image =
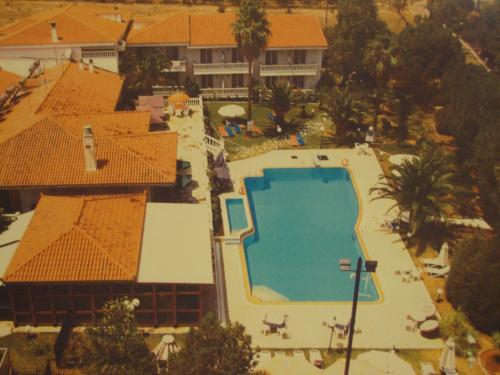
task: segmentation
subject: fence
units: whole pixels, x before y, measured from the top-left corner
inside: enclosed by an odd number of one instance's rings
[[[108,57],[116,57],[117,55],[116,51],[114,50],[82,50],[82,58],[89,58]]]

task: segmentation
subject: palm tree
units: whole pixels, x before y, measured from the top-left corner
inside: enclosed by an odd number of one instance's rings
[[[377,129],[378,119],[384,99],[386,95],[390,78],[394,68],[397,64],[395,41],[391,34],[381,34],[369,43],[364,51],[363,64],[363,68],[369,75],[374,83],[372,92],[370,96],[374,108],[373,121],[374,128]]]
[[[233,33],[238,46],[242,54],[248,62],[248,119],[251,120],[252,114],[253,75],[252,73],[253,61],[257,59],[267,46],[268,39],[271,34],[268,21],[261,0],[243,0],[240,6],[236,21],[232,25]]]
[[[128,82],[128,86],[134,88],[141,88],[150,90],[152,86],[163,82],[171,66],[171,61],[165,54],[161,53],[154,49],[145,48],[143,49],[131,49],[126,51],[120,60],[120,73],[125,76]]]
[[[262,95],[262,102],[271,108],[275,113],[278,124],[283,124],[286,113],[298,102],[299,98],[299,94],[293,91],[291,86],[289,82],[285,80],[279,80],[271,86],[271,90],[265,90]]]
[[[326,97],[326,110],[333,121],[335,125],[335,134],[337,139],[337,143],[340,145],[344,144],[346,139],[347,133],[349,129],[357,125],[360,121],[362,116],[362,112],[360,108],[359,102],[356,101],[351,94],[349,86],[342,88],[334,88],[331,94]]]
[[[452,212],[456,203],[454,195],[456,191],[452,181],[455,175],[453,167],[449,164],[444,155],[436,146],[425,148],[419,157],[411,160],[406,160],[400,165],[393,167],[387,176],[381,175],[379,183],[369,192],[378,194],[372,199],[392,199],[397,202],[389,209],[399,206],[400,212],[409,211],[410,231],[413,235],[418,234],[424,222],[431,218],[443,218]]]

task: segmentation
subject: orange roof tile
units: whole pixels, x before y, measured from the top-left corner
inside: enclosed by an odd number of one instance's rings
[[[177,133],[161,132],[115,136],[97,121],[96,134],[94,138],[98,171],[85,171],[82,135],[78,133],[73,122],[59,121],[51,117],[46,117],[0,145],[0,187],[11,187],[86,186],[96,186],[121,184],[134,185],[171,184],[176,182]]]
[[[88,124],[92,125],[93,134],[97,137],[138,134],[143,134],[149,132],[151,113],[148,111],[123,111],[121,112],[82,114],[54,115],[53,118],[67,129],[77,136],[81,136],[83,126]]]
[[[231,24],[235,21],[235,13],[218,13],[209,15],[203,14],[192,14],[190,17],[190,46],[237,46],[232,32],[232,28]]]
[[[110,72],[94,67],[94,73],[90,73],[85,64],[83,70],[79,69],[78,64],[74,63],[69,63],[65,71],[38,109],[38,112],[47,112],[53,114],[86,113],[109,112],[114,111],[120,97],[123,80],[118,74]]]
[[[182,12],[180,13],[170,14],[166,17],[156,22],[138,29],[134,29],[128,34],[127,43],[131,45],[146,44],[189,44],[189,16],[187,12]]]
[[[126,30],[127,26],[126,22],[117,22],[101,17],[99,11],[93,11],[91,8],[83,6],[66,6],[35,15],[15,24],[6,26],[0,29],[0,46],[23,45],[45,45],[68,44],[99,43],[114,44],[122,37]],[[50,25],[51,22],[55,22],[58,36],[59,42],[52,43]]]
[[[16,74],[6,71],[0,69],[0,96],[4,93],[6,89],[13,85],[16,85],[22,78],[22,77]]]
[[[282,15],[272,14],[268,16],[270,27],[272,33],[269,39],[268,48],[291,48],[295,47],[310,48],[327,48],[327,42],[320,25],[318,18],[314,16],[304,15]]]
[[[38,204],[34,215],[5,273],[4,280],[8,282],[47,282],[70,281],[123,281],[136,279],[141,249],[146,203],[146,192],[112,195],[74,196],[53,196],[43,195]]]

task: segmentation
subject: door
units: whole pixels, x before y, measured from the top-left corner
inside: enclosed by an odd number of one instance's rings
[[[203,64],[211,64],[212,62],[212,49],[201,49],[200,52],[200,62]]]

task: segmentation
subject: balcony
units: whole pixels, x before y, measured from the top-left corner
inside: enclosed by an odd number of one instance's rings
[[[248,98],[248,88],[244,87],[242,88],[205,88],[201,89],[201,94],[203,98]]]
[[[168,72],[186,72],[186,61],[184,60],[172,60],[171,63],[171,67],[168,69],[165,70]]]
[[[260,65],[260,76],[264,77],[267,76],[308,76],[306,75],[314,76],[318,73],[318,64],[287,64],[285,65]]]
[[[217,63],[201,64],[197,63],[193,64],[194,70],[194,75],[201,75],[234,74],[244,74],[248,73],[248,67],[247,63],[243,62],[244,63]]]

